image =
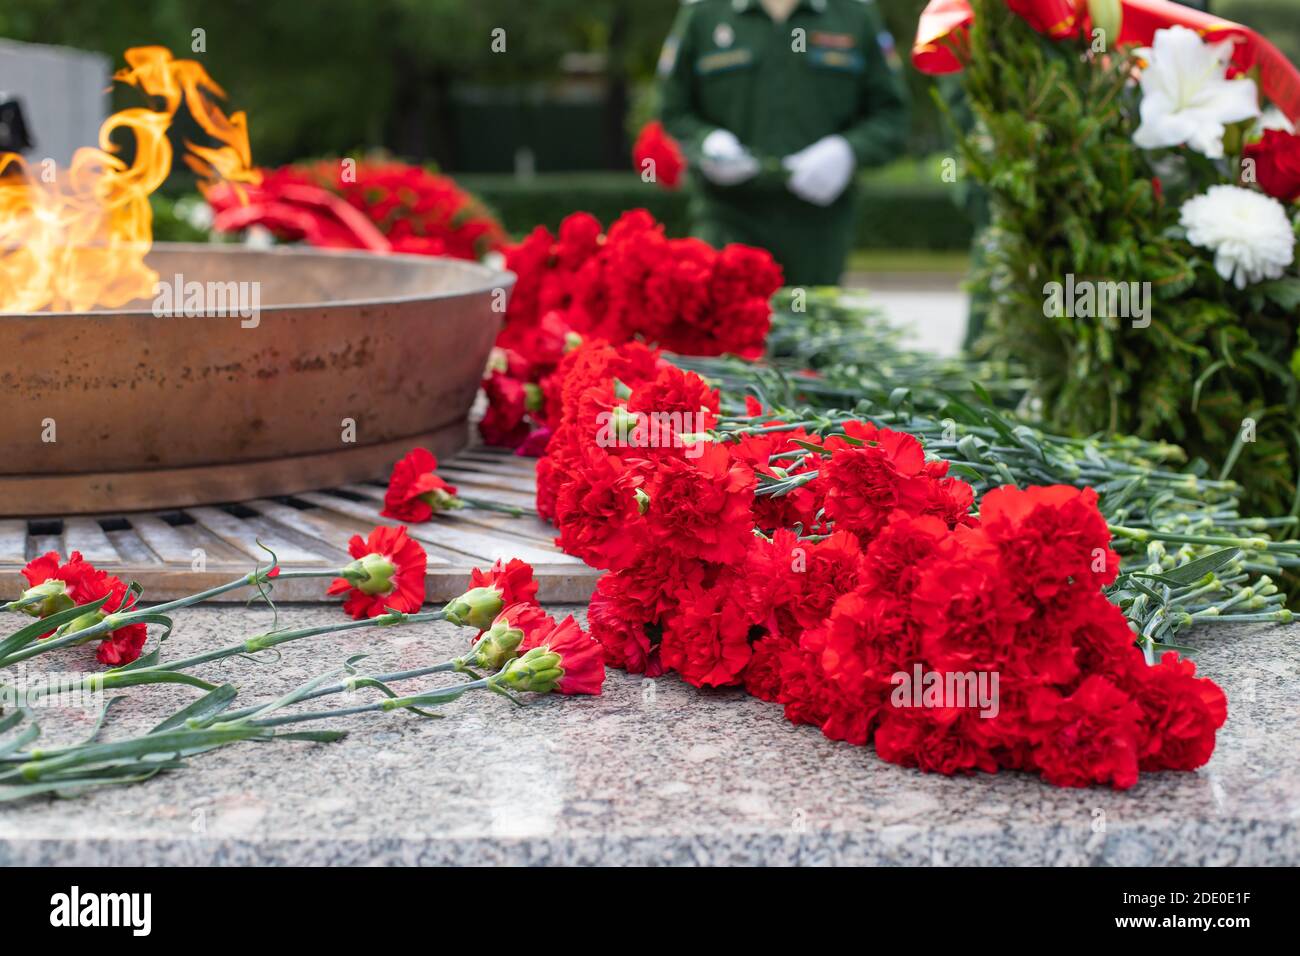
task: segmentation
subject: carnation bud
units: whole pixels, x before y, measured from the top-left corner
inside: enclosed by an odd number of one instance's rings
[[[108,616],[101,609],[87,613],[76,618],[64,626],[61,633],[67,635],[85,630],[101,623]]]
[[[544,406],[544,395],[539,385],[530,382],[524,384],[523,388],[525,397],[525,407],[528,412],[540,412]]]
[[[651,501],[650,497],[643,489],[637,488],[634,493],[634,498],[636,502],[638,513],[643,516],[648,512]]]
[[[583,339],[581,335],[574,331],[570,331],[565,334],[563,350],[566,354],[580,347],[583,343]]]
[[[525,636],[523,630],[512,626],[507,619],[503,617],[495,621],[490,628],[483,633],[473,646],[471,658],[476,665],[486,670],[496,671],[501,669],[516,653]]]
[[[1121,0],[1088,0],[1089,14],[1093,28],[1104,31],[1107,46],[1113,48],[1119,38],[1123,19],[1123,12]]]
[[[51,578],[24,591],[15,605],[21,605],[18,609],[34,617],[43,618],[75,606],[75,602],[67,591],[66,583],[61,579]]]
[[[420,499],[429,504],[435,513],[459,509],[465,507],[465,502],[440,487],[420,495]]]
[[[498,372],[505,373],[508,369],[508,358],[504,350],[494,346],[489,356],[487,364],[487,373]]]
[[[561,656],[553,652],[546,645],[531,649],[522,656],[510,661],[505,670],[494,679],[512,690],[540,693],[550,693],[564,676]]]
[[[395,566],[381,554],[371,553],[354,561],[342,569],[342,577],[363,593],[370,595],[387,595],[395,589],[391,579],[396,570]]]
[[[494,587],[479,587],[471,589],[447,604],[444,608],[444,619],[458,626],[470,626],[482,631],[490,628],[503,607],[502,593]]]
[[[613,382],[615,396],[621,400],[627,400],[632,394],[630,387],[620,380],[616,378]]]
[[[637,414],[629,411],[625,405],[620,404],[614,407],[611,412],[611,423],[616,437],[620,444],[632,443],[639,421]]]

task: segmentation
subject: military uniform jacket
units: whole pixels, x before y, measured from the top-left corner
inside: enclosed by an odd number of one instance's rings
[[[744,241],[769,248],[785,266],[787,282],[803,285],[835,281],[852,242],[855,227],[852,189],[829,207],[814,206],[789,193],[780,160],[833,133],[846,137],[861,168],[895,160],[903,148],[906,128],[906,103],[903,85],[888,58],[892,47],[872,0],[802,0],[784,23],[773,22],[758,0],[686,0],[666,43],[659,64],[662,96],[661,117],[667,130],[681,142],[692,166],[698,165],[702,140],[717,127],[731,131],[762,162],[763,170],[757,178],[732,187],[720,187],[694,174],[696,233],[710,242]]]

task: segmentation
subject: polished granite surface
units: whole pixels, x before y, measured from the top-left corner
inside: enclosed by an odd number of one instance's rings
[[[136,786],[99,790],[72,800],[37,799],[0,805],[0,864],[565,864],[1293,864],[1300,863],[1300,705],[1300,627],[1209,627],[1190,635],[1201,670],[1225,686],[1231,711],[1212,762],[1197,773],[1146,774],[1131,791],[1056,789],[1020,773],[948,779],[887,765],[867,749],[827,741],[815,729],[787,724],[779,708],[733,691],[700,691],[670,677],[651,680],[612,671],[601,699],[538,698],[522,710],[493,695],[473,694],[443,708],[443,720],[425,720],[406,713],[354,716],[320,725],[352,730],[343,742],[241,744],[197,758],[185,769]],[[403,630],[362,631],[288,644],[274,667],[236,658],[198,670],[201,677],[240,684],[249,700],[265,699],[367,650],[371,672],[413,668],[445,659],[463,648],[466,632],[441,624]],[[269,627],[265,609],[204,608],[180,613],[168,657],[227,643]],[[114,726],[145,729],[199,693],[187,688],[138,687],[114,709]],[[93,717],[76,713],[44,716],[46,746],[85,736]],[[337,619],[337,608],[282,607],[282,622],[304,627]]]

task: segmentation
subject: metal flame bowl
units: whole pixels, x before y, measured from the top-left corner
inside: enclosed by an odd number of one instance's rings
[[[259,317],[156,314],[151,301],[125,309],[66,314],[0,314],[0,514],[30,516],[166,508],[287,494],[373,478],[415,444],[447,456],[468,441],[467,416],[501,320],[499,304],[515,277],[460,260],[317,250],[295,247],[259,251],[240,246],[157,243],[148,260],[164,283],[259,283]]]

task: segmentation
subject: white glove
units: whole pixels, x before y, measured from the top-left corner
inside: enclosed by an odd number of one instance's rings
[[[719,128],[708,134],[701,144],[701,171],[710,181],[722,186],[733,186],[751,178],[759,171],[759,162],[740,142],[734,134],[727,130]]]
[[[791,192],[805,201],[820,206],[828,206],[842,194],[851,181],[857,163],[851,147],[843,136],[832,135],[823,138],[802,150],[786,157],[781,163],[790,173],[787,185]]]

